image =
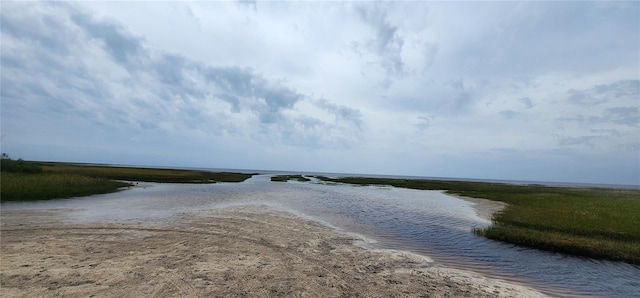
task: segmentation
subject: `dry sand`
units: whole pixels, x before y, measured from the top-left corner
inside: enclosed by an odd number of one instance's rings
[[[356,237],[338,233],[317,223],[263,207],[253,206],[183,215],[163,224],[151,223],[64,223],[65,210],[40,210],[2,211],[0,237],[0,297],[26,296],[115,297],[272,297],[277,296],[312,297],[543,297],[540,293],[528,288],[464,271],[439,267],[418,256],[400,252],[368,250],[352,245]]]

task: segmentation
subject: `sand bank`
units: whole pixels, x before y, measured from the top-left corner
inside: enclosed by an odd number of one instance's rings
[[[20,210],[2,211],[0,237],[0,297],[28,296],[135,297],[141,296],[164,297],[170,296],[193,297],[271,297],[275,296],[314,297],[513,297],[543,297],[540,293],[522,286],[484,277],[475,273],[439,267],[418,256],[402,252],[368,250],[352,245],[355,237],[339,233],[313,222],[263,207],[242,207],[182,215],[170,222],[118,223],[64,223],[65,211]]]
[[[507,204],[503,202],[479,198],[470,197],[448,193],[445,191],[441,191],[446,195],[464,200],[470,202],[474,204],[474,208],[478,216],[487,220],[491,221],[493,214],[501,211],[506,208]]]

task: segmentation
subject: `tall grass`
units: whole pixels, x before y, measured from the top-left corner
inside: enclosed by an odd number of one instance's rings
[[[12,159],[7,155],[3,153],[0,159],[0,172],[11,172],[18,173],[16,172],[27,173],[40,173],[43,171],[41,167],[35,164],[25,161],[21,159],[15,160]]]
[[[39,169],[35,171],[30,171],[9,172],[3,171],[0,177],[0,201],[10,201],[33,200],[62,198],[114,192],[121,188],[131,184],[114,180],[177,183],[204,183],[227,182],[240,182],[250,178],[253,174],[222,172],[210,172],[204,171],[125,167],[103,166],[96,165],[43,162],[27,162],[20,160],[13,162],[17,165],[11,169]]]
[[[131,185],[127,183],[83,176],[74,174],[46,173],[14,173],[4,172],[0,177],[0,197],[1,201],[15,201],[36,200],[74,197],[113,192],[119,189]]]
[[[479,229],[473,232],[489,238],[519,245],[575,255],[629,262],[635,264],[640,264],[640,190],[623,189],[553,187],[538,185],[520,185],[492,183],[454,181],[418,180],[348,177],[335,179],[324,177],[316,177],[326,181],[364,185],[389,185],[406,188],[430,190],[444,190],[452,194],[488,199],[507,203],[507,208],[492,217],[493,224],[486,229]]]
[[[74,174],[91,177],[118,180],[137,181],[154,182],[177,183],[204,183],[227,182],[241,182],[256,174],[222,172],[213,172],[194,170],[184,170],[170,169],[150,168],[128,167],[88,165],[61,163],[40,163],[45,172],[56,173]]]

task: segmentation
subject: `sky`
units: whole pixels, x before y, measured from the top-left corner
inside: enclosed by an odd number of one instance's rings
[[[378,2],[374,1],[182,2],[14,2],[2,1],[0,8],[1,34],[1,150],[12,157],[36,160],[159,166],[293,171],[640,185],[640,3],[636,1],[542,2]]]

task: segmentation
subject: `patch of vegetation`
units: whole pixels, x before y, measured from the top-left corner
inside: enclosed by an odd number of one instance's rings
[[[24,161],[21,159],[13,160],[3,153],[2,158],[2,175],[0,175],[0,201],[16,201],[39,200],[74,197],[113,192],[132,184],[123,181],[163,182],[168,183],[204,183],[227,182],[241,182],[256,174],[250,174],[223,172],[213,172],[190,170],[182,170],[147,168],[121,167],[86,164],[78,164]]]
[[[455,181],[417,180],[354,177],[332,178],[319,176],[315,178],[325,181],[361,185],[387,185],[412,189],[431,190],[446,190],[447,193],[504,202],[508,204],[505,210],[494,215],[492,219],[493,223],[490,227],[473,231],[478,234],[492,239],[529,247],[575,255],[640,264],[640,190],[622,189],[588,188],[555,187],[539,185],[520,185],[493,183]]]
[[[14,160],[9,157],[6,153],[2,153],[0,160],[0,172],[21,173],[42,173],[43,171],[41,166],[25,161],[21,159]]]
[[[122,182],[73,174],[51,173],[21,173],[3,172],[1,176],[0,201],[19,201],[40,200],[84,196],[114,192],[124,187],[130,186],[129,183]]]
[[[286,182],[290,180],[293,180],[302,182],[306,182],[311,181],[311,180],[301,175],[277,175],[271,177],[271,181],[276,182]]]
[[[54,163],[48,162],[46,163],[39,163],[46,172],[57,173],[75,174],[84,176],[114,180],[174,183],[204,183],[227,182],[241,182],[256,174],[221,172],[212,172],[196,170],[185,170],[135,167],[125,167],[84,164]]]

